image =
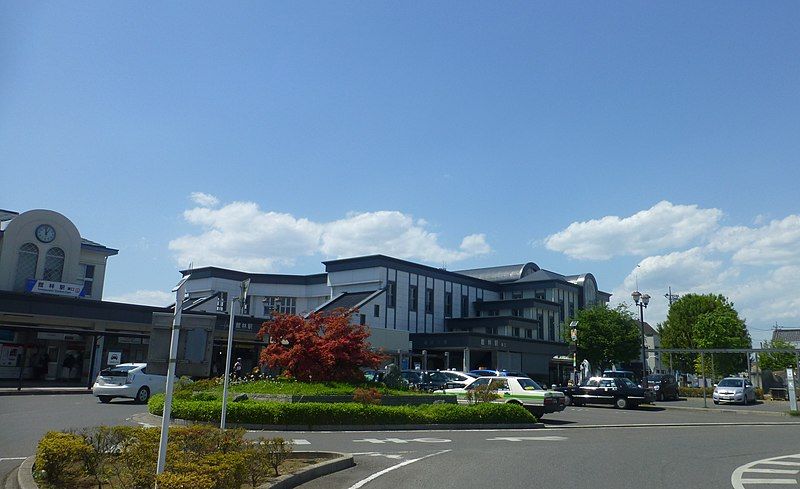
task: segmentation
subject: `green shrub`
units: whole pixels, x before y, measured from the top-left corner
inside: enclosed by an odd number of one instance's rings
[[[356,403],[375,405],[381,403],[381,398],[382,396],[379,390],[375,388],[356,388],[354,392],[353,399]]]
[[[78,480],[88,475],[84,469],[84,460],[90,456],[92,449],[81,436],[75,434],[51,431],[46,433],[39,443],[37,449],[34,474],[38,480],[55,487],[70,487]]]
[[[275,476],[279,476],[279,467],[286,459],[292,450],[292,446],[286,443],[284,439],[280,437],[270,439],[262,440],[262,442],[265,446],[266,461],[269,466],[273,468]]]
[[[496,386],[488,384],[486,385],[482,385],[466,391],[466,398],[468,402],[472,404],[490,402],[499,398],[500,397],[497,393]]]
[[[156,478],[159,489],[213,489],[215,486],[215,482],[206,475],[197,473],[180,473],[164,472]]]
[[[679,387],[679,395],[682,397],[703,397],[703,388],[697,387]],[[755,388],[756,398],[760,400],[764,400],[764,393],[762,388]],[[711,397],[714,390],[714,386],[705,388],[706,393],[706,397]]]
[[[245,482],[246,473],[245,454],[238,452],[229,452],[227,453],[210,453],[200,458],[186,454],[174,456],[169,464],[169,471],[179,474],[199,474],[213,481],[212,489],[221,489],[238,488]]]
[[[508,404],[484,403],[473,405],[441,404],[406,406],[365,405],[354,403],[284,403],[274,402],[245,401],[228,405],[227,420],[232,423],[275,425],[300,425],[304,426],[325,425],[421,424],[524,423],[535,422],[535,417],[522,407]],[[221,414],[221,401],[198,401],[174,400],[172,413],[175,418],[207,422],[218,422]],[[163,399],[160,403],[154,400],[149,404],[150,412],[157,415],[163,414]]]

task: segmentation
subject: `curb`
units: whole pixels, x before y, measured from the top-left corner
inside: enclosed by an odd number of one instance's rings
[[[19,489],[38,489],[38,485],[35,481],[33,477],[32,471],[35,459],[35,456],[30,456],[24,460],[17,470],[17,482]]]
[[[336,456],[335,458],[306,467],[295,473],[280,478],[276,481],[260,486],[256,489],[288,489],[296,487],[317,478],[352,467],[356,465],[353,459],[353,455],[337,452],[294,452],[292,453],[317,455],[324,454],[332,454]]]
[[[83,388],[73,389],[47,389],[27,388],[23,387],[22,390],[17,390],[16,388],[8,390],[0,390],[0,396],[9,396],[32,395],[73,395],[93,394],[90,389]]]
[[[226,427],[233,428],[243,428],[247,430],[272,431],[407,431],[455,430],[459,429],[472,430],[522,429],[545,428],[545,423],[539,422],[535,423],[475,424],[434,424],[412,425],[288,425],[271,425],[236,423],[226,423]],[[162,422],[162,417],[148,413],[142,413],[131,417],[134,421],[160,427]],[[195,421],[174,418],[170,420],[170,425],[205,425],[218,426],[219,422]]]
[[[308,466],[293,474],[281,476],[274,481],[261,485],[256,489],[291,489],[314,479],[355,466],[353,455],[337,452],[293,452],[293,454],[310,456],[333,455],[332,459]],[[17,470],[17,484],[19,489],[40,489],[33,477],[32,472],[35,456],[30,456],[24,460]]]
[[[661,404],[653,406],[654,408],[667,409],[682,410],[733,414],[759,415],[774,416],[790,416],[788,412],[770,411],[749,410],[743,409],[730,409],[714,407],[698,407],[682,406],[660,405]],[[639,406],[640,409],[645,406]]]

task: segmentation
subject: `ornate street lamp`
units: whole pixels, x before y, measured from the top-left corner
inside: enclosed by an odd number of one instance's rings
[[[651,297],[647,294],[642,294],[637,290],[632,293],[631,295],[635,303],[640,308],[640,321],[642,341],[642,387],[647,389],[647,382],[646,378],[647,372],[647,362],[645,341],[645,337],[643,313],[644,308],[646,308]]]

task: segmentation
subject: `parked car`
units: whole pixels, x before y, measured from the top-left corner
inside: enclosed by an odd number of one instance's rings
[[[448,380],[447,385],[446,383],[447,388],[459,388],[464,387],[469,384],[473,382],[478,376],[464,372],[448,370],[440,371]]]
[[[663,401],[668,399],[673,400],[679,400],[679,388],[674,376],[669,374],[653,374],[646,377],[648,385],[648,387],[653,389],[655,393],[655,397],[657,401]]]
[[[635,373],[633,371],[625,370],[604,370],[602,376],[602,377],[611,378],[627,378],[636,384],[640,384]]]
[[[628,378],[624,377],[609,378],[605,377],[591,377],[582,386],[561,388],[562,392],[571,399],[572,404],[578,406],[586,404],[610,404],[621,409],[636,407],[641,404],[648,404],[653,402],[655,395],[653,390],[641,388]]]
[[[403,370],[401,373],[402,377],[408,381],[410,386],[419,390],[428,392],[432,392],[436,390],[444,390],[447,386],[448,379],[441,371]]]
[[[140,403],[146,403],[152,394],[165,392],[167,375],[154,374],[148,371],[146,363],[124,363],[100,371],[92,388],[92,392],[103,403],[108,403],[114,398],[131,398]]]
[[[472,370],[468,373],[479,377],[484,376],[522,376],[521,372],[517,372],[505,370],[479,369],[475,369],[477,370]]]
[[[733,377],[729,377],[721,380],[715,387],[712,396],[714,404],[718,404],[721,402],[736,402],[744,405],[756,402],[756,397],[755,390],[752,383],[746,379]]]
[[[491,389],[495,390],[500,397],[492,402],[503,403],[518,403],[540,418],[546,414],[564,410],[566,405],[563,393],[544,389],[530,378],[517,376],[494,376],[492,377],[481,377],[475,380],[464,388],[446,389],[445,393],[456,395],[459,403],[464,404],[468,403],[467,393],[475,388],[488,385]]]

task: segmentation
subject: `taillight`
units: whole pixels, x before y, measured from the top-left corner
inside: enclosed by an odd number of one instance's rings
[[[552,397],[546,397],[544,400],[544,404],[553,404],[557,402],[556,398]]]
[[[126,384],[131,384],[133,381],[135,377],[135,374],[128,374],[126,378]]]

